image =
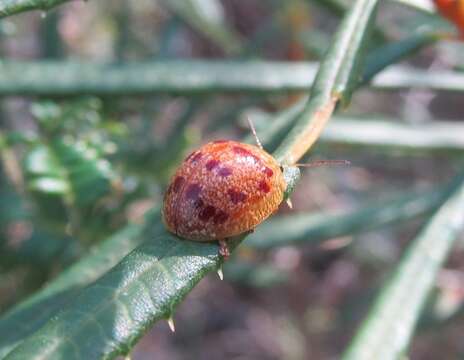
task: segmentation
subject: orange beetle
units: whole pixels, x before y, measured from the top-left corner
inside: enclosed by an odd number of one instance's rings
[[[439,12],[446,18],[455,24],[458,29],[460,33],[462,38],[464,39],[464,0],[433,0]]]
[[[220,254],[227,257],[229,253],[226,242],[227,238],[252,230],[259,224],[277,210],[284,197],[286,186],[282,169],[277,161],[269,154],[259,147],[233,141],[220,140],[208,143],[192,153],[187,157],[175,173],[165,194],[163,210],[163,221],[169,231],[183,238],[198,241],[206,241],[219,240],[220,246]]]

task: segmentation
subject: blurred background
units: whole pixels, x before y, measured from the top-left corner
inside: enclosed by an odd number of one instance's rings
[[[353,164],[349,167],[325,167],[306,170],[293,195],[293,211],[283,204],[279,213],[242,244],[225,268],[225,282],[209,275],[184,300],[175,314],[176,331],[173,335],[165,322],[158,322],[135,347],[132,359],[335,359],[345,348],[378,290],[441,197],[456,172],[464,149],[464,125],[462,121],[464,94],[464,45],[456,41],[440,41],[425,48],[376,78],[372,84],[356,92],[348,109],[341,109],[307,159],[347,159]],[[1,102],[0,127],[0,310],[1,314],[42,286],[101,241],[128,224],[140,224],[146,211],[161,204],[163,191],[174,169],[193,148],[217,138],[243,139],[250,134],[245,117],[253,119],[259,133],[266,129],[272,116],[305,96],[301,90],[241,91],[225,94],[212,88],[200,93],[170,95],[170,91],[153,93],[128,89],[124,97],[95,85],[90,92],[79,88],[71,95],[50,89],[40,68],[29,97],[0,85]],[[20,79],[21,63],[63,61],[118,64],[123,69],[129,63],[201,59],[220,59],[307,62],[313,65],[323,56],[348,1],[300,0],[168,0],[148,1],[74,1],[46,13],[30,12],[0,21],[0,51]],[[413,341],[410,358],[419,360],[464,358],[464,249],[462,240],[440,273],[435,291]],[[431,2],[417,1],[419,8],[407,7],[399,1],[385,1],[380,10],[371,50],[424,30],[453,31],[453,27],[434,13]],[[51,74],[58,80],[80,79],[78,65]],[[349,230],[336,230],[347,225]]]

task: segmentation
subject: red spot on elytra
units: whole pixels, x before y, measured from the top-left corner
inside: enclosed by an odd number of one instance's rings
[[[233,152],[240,155],[249,156],[253,156],[252,152],[242,147],[238,146],[233,146],[232,151],[233,149]]]
[[[198,199],[201,189],[200,185],[196,183],[193,183],[189,185],[186,191],[186,195],[187,199],[194,200]]]
[[[196,200],[194,204],[194,207],[197,209],[199,209],[203,207],[204,205],[204,203],[202,199],[200,198]]]
[[[265,167],[263,171],[266,175],[266,176],[270,178],[271,177],[272,177],[274,172],[273,171],[273,170],[268,167]]]
[[[228,219],[229,215],[225,212],[221,210],[219,210],[214,217],[213,221],[215,225],[216,224],[222,224]]]
[[[172,189],[175,193],[179,192],[179,191],[184,183],[185,181],[185,179],[181,176],[177,176],[174,181]]]
[[[207,221],[212,217],[214,216],[216,212],[216,208],[210,205],[209,205],[202,209],[198,215],[199,219],[203,221]]]
[[[268,181],[262,180],[259,183],[258,188],[260,188],[258,189],[266,193],[268,193],[270,191],[270,187],[268,183],[266,182]]]
[[[208,171],[210,171],[216,167],[220,164],[220,161],[218,160],[212,159],[207,162],[205,166]]]
[[[247,199],[247,195],[245,193],[232,189],[228,189],[228,191],[227,192],[232,202],[232,203],[237,204],[246,200]]]
[[[223,167],[218,170],[218,175],[220,175],[222,177],[226,177],[231,175],[232,174],[232,170],[230,168],[226,167]]]
[[[202,157],[204,155],[200,152],[197,152],[191,159],[192,164],[194,162],[195,162],[199,161]]]

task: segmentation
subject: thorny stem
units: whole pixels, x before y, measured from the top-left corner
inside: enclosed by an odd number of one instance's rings
[[[343,20],[325,57],[320,66],[311,90],[311,94],[294,127],[274,153],[277,160],[284,166],[293,166],[306,153],[319,137],[324,127],[330,118],[338,102],[342,101],[346,105],[350,98],[353,88],[359,80],[360,64],[365,59],[364,52],[370,35],[377,11],[378,0],[357,0]]]
[[[40,10],[45,11],[50,9],[61,4],[71,0],[5,0],[0,3],[0,18],[4,18],[16,14],[31,10]]]
[[[337,97],[333,96],[327,104],[319,109],[308,122],[307,126],[294,141],[292,146],[288,148],[288,149],[284,156],[282,157],[281,162],[287,165],[295,165],[298,160],[305,154],[318,139],[328,121],[331,117],[338,99]]]

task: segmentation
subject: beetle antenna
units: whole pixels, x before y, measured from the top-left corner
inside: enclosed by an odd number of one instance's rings
[[[299,163],[295,164],[295,166],[300,167],[308,167],[306,168],[313,167],[325,166],[340,165],[351,165],[351,162],[346,160],[317,160],[309,163]]]
[[[247,115],[246,117],[247,121],[251,129],[253,135],[259,148],[262,148],[260,149],[264,150],[262,145],[259,139],[255,128],[253,123],[249,117]]]

